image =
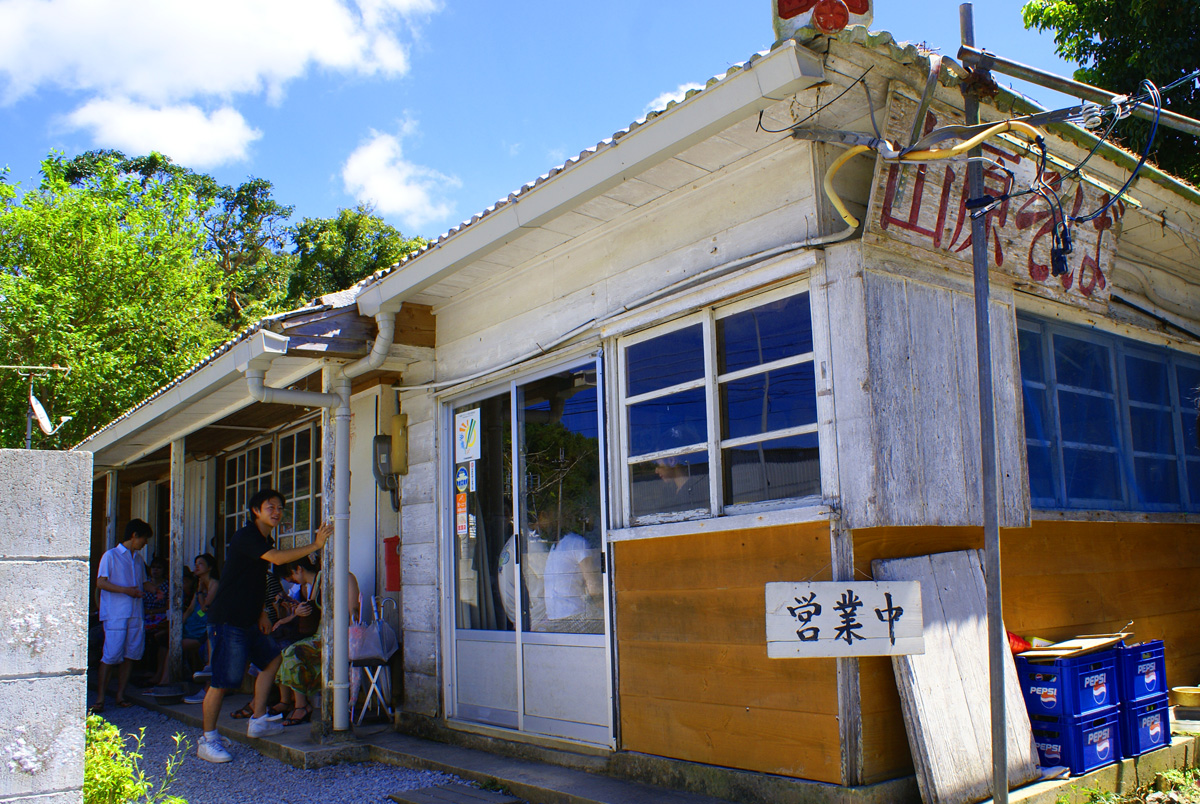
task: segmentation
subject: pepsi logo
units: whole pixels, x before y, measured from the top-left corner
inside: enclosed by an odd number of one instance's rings
[[[1096,754],[1099,759],[1103,759],[1107,758],[1110,752],[1111,746],[1109,739],[1105,739],[1096,743]]]
[[[1031,696],[1038,696],[1041,702],[1047,709],[1051,709],[1055,708],[1057,701],[1057,689],[1053,687],[1036,687],[1030,687],[1029,692]]]
[[[1093,697],[1096,703],[1102,703],[1106,701],[1107,697],[1107,688],[1102,676],[1100,681],[1092,685],[1091,685]]]
[[[1161,715],[1157,714],[1142,719],[1142,727],[1146,729],[1150,738],[1153,743],[1157,744],[1160,740],[1162,736]]]
[[[1147,690],[1152,690],[1156,689],[1157,683],[1157,675],[1155,670],[1152,665],[1150,669],[1142,674],[1143,679],[1143,683]]]
[[[1041,753],[1044,760],[1047,764],[1054,764],[1059,762],[1061,758],[1061,745],[1042,743],[1037,743],[1036,746]]]

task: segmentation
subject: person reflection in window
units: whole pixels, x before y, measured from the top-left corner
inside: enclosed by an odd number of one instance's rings
[[[706,473],[693,475],[690,466],[676,457],[667,457],[655,461],[655,473],[668,487],[667,493],[663,495],[662,503],[659,509],[660,513],[671,513],[708,508],[708,478]]]
[[[571,529],[561,535],[550,550],[546,558],[543,579],[543,590],[548,630],[553,632],[598,633],[602,631],[602,584],[599,546],[591,544],[588,539]],[[552,528],[542,528],[542,534],[552,533]]]

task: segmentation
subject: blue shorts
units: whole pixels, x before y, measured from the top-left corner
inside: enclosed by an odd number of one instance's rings
[[[260,669],[264,669],[281,654],[271,637],[261,633],[256,625],[246,628],[220,623],[214,627],[211,687],[222,689],[239,688],[246,670],[247,663],[251,662]]]

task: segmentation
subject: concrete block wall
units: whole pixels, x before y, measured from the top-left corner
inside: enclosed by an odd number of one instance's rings
[[[91,453],[0,450],[0,804],[19,801],[52,804],[82,801],[86,681],[92,462]]]

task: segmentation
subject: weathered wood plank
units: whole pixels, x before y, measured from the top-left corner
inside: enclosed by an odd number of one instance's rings
[[[668,701],[632,695],[623,697],[622,716],[622,742],[626,750],[672,757],[683,760],[783,775],[837,784],[841,783],[837,720],[835,716],[783,711],[741,706]]]
[[[185,463],[185,439],[175,439],[170,446],[170,495],[169,510],[170,532],[169,539],[168,648],[168,678],[173,681],[182,680],[183,569],[187,560],[184,547]]]
[[[926,653],[892,658],[918,780],[926,804],[979,801],[991,795],[991,752],[986,621],[986,596],[979,556],[974,550],[902,559],[874,561],[875,578],[890,580],[921,580],[926,618]],[[1007,656],[1005,680],[1010,786],[1018,786],[1038,777],[1036,754],[1012,658]]]
[[[745,706],[832,715],[838,715],[835,661],[827,659],[769,661],[762,646],[753,645],[643,642],[622,640],[620,693],[661,699],[719,704],[737,703]]]

